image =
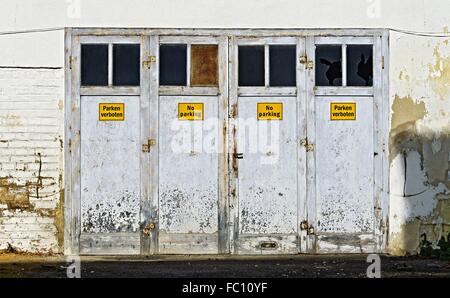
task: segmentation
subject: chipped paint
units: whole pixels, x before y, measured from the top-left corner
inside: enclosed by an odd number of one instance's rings
[[[391,234],[389,240],[389,253],[396,255],[404,255],[408,253],[416,252],[419,246],[420,240],[420,234],[419,230],[420,226],[420,220],[413,220],[413,221],[403,224],[400,229],[400,232]]]
[[[422,101],[414,102],[412,98],[408,97],[400,97],[395,94],[392,106],[391,129],[394,133],[397,130],[405,130],[405,128],[409,128],[414,125],[416,121],[423,118],[426,114],[425,103]]]
[[[124,121],[98,121],[98,114],[99,103],[117,102],[117,99],[111,98],[83,96],[81,102],[82,121],[81,126],[81,150],[83,154],[81,160],[81,234],[122,233],[134,233],[138,232],[140,224],[139,214],[140,210],[140,171],[139,158],[141,149],[139,135],[139,101],[134,97],[122,97],[118,100],[125,105],[125,112]]]
[[[193,97],[189,98],[177,96],[160,96],[159,133],[159,195],[158,199],[159,235],[160,253],[185,253],[187,248],[194,253],[209,252],[217,253],[218,249],[219,213],[219,157],[217,153],[220,135],[223,130],[219,128],[219,102],[218,97]],[[177,114],[177,105],[183,102],[204,102],[205,121],[178,121]],[[204,239],[204,243],[197,243],[198,239]]]
[[[182,190],[176,185],[168,183],[163,183],[160,187],[161,191],[160,202],[160,233],[213,233],[217,231],[217,219],[218,215],[217,204],[217,189],[211,186],[205,189],[195,188],[190,188],[186,185]]]
[[[3,126],[7,126],[12,127],[19,126],[22,124],[21,117],[17,115],[6,115],[0,117],[0,125]]]
[[[7,177],[2,177],[0,180],[0,204],[6,204],[8,210],[24,210],[28,211],[33,210],[33,206],[30,202],[30,195],[29,191],[26,187],[20,186],[13,182],[10,182],[11,178]]]
[[[62,183],[63,178],[62,159],[62,112],[58,107],[63,91],[63,78],[61,69],[19,69],[12,68],[4,69],[0,68],[0,100],[2,107],[0,114],[0,225],[0,251],[11,251],[22,254],[31,253],[48,254],[61,252],[63,248],[63,221],[60,214],[63,208]]]
[[[389,252],[396,255],[415,254],[420,250],[421,237],[425,236],[435,246],[442,235],[448,232],[449,220],[448,202],[450,185],[448,173],[450,169],[450,121],[448,103],[450,96],[450,53],[447,46],[448,40],[427,39],[426,41],[412,37],[397,37],[394,33],[391,39],[396,42],[390,58],[391,64],[391,77],[396,78],[391,81],[392,106],[390,140],[390,217]]]
[[[441,100],[448,100],[450,93],[450,56],[444,56],[441,54],[439,46],[435,46],[433,53],[435,60],[434,64],[428,64],[429,71],[429,75],[428,79],[431,87]]]
[[[60,190],[59,195],[59,200],[57,206],[55,210],[54,220],[57,233],[56,232],[57,237],[58,245],[61,249],[61,251],[64,247],[64,201],[65,203],[64,196],[63,179],[63,175],[60,175],[59,182],[59,186]]]

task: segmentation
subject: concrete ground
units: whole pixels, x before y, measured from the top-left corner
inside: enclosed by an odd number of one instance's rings
[[[287,278],[316,277],[346,278],[348,277],[365,278],[368,265],[366,261],[367,255],[306,255],[284,256],[169,256],[145,257],[81,257],[81,278],[113,277],[118,278],[212,278],[269,278],[276,277]],[[43,256],[0,254],[0,278],[65,278],[69,264],[64,256]],[[388,278],[397,277],[450,277],[450,262],[416,257],[395,257],[383,255],[381,259],[381,275]]]

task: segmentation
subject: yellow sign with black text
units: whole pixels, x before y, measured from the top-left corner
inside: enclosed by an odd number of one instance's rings
[[[330,106],[330,120],[356,120],[356,103],[344,103],[340,102],[342,103],[331,103]]]
[[[99,121],[124,121],[125,117],[125,110],[124,112],[125,107],[124,103],[99,103]]]
[[[178,106],[178,119],[181,120],[195,121],[196,120],[204,120],[204,104],[202,103],[179,103]]]
[[[282,120],[283,118],[283,103],[258,103],[257,106],[257,119],[260,120]]]

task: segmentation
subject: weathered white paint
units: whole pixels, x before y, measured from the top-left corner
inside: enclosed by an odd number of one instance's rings
[[[373,98],[337,97],[331,96],[329,97],[316,97],[316,141],[315,145],[316,159],[317,233],[368,233],[373,232],[374,216],[374,162],[373,123]],[[341,102],[356,102],[356,120],[336,121],[330,121],[330,102],[336,103]]]
[[[61,247],[58,238],[62,239],[61,229],[62,217],[56,213],[61,203],[63,168],[62,141],[63,135],[63,69],[10,69],[0,68],[0,202],[0,250],[7,249],[9,244],[18,251],[45,252],[61,252]],[[16,207],[8,208],[10,202]]]
[[[81,96],[81,213],[81,253],[87,253],[91,252],[83,249],[84,245],[88,249],[105,246],[109,248],[110,253],[138,253],[140,249],[139,245],[135,245],[133,249],[129,249],[124,252],[121,248],[122,242],[118,241],[116,235],[135,238],[139,244],[140,224],[140,154],[141,150],[140,137],[140,98],[136,96],[97,97],[91,96]],[[99,121],[99,103],[124,103],[125,121]],[[100,239],[94,237],[99,234]],[[117,250],[112,249],[119,245]]]
[[[139,120],[139,97],[127,97],[123,96],[111,97],[104,97],[82,96],[81,101],[81,191],[81,233],[103,233],[126,232],[137,232],[139,225],[140,195],[139,155],[140,157]],[[99,121],[99,103],[124,103],[125,121]]]
[[[372,252],[376,251],[374,230],[375,222],[374,201],[374,161],[375,144],[373,140],[374,130],[373,114],[374,106],[374,97],[338,97],[332,96],[324,97],[315,97],[316,123],[316,141],[314,145],[316,160],[316,217],[317,251],[322,253],[343,252],[351,253]],[[336,121],[330,121],[330,102],[356,102],[356,120]]]
[[[406,9],[404,1],[380,1],[342,0],[294,1],[252,0],[248,1],[230,0],[209,1],[203,0],[185,1],[181,0],[167,1],[162,0],[125,2],[120,0],[81,1],[80,11],[69,2],[57,0],[43,0],[37,1],[11,0],[2,2],[0,31],[22,30],[38,28],[73,26],[112,27],[155,27],[192,28],[207,27],[288,28],[396,28],[410,30],[445,32],[450,22],[450,2],[445,0],[428,1],[424,0],[410,0]],[[425,139],[441,140],[443,146],[433,145],[433,154],[450,156],[446,143],[450,125],[448,107],[449,96],[444,74],[448,68],[446,61],[450,55],[447,38],[442,38],[411,36],[391,31],[389,50],[391,56],[386,65],[390,70],[390,107],[396,96],[409,96],[417,103],[424,102],[426,113],[424,117],[411,125]],[[63,31],[10,35],[0,35],[0,66],[40,66],[63,67],[64,60]],[[391,213],[390,222],[392,237],[407,223],[415,220],[410,214],[433,215],[431,208],[448,196],[448,170],[441,182],[428,185],[430,178],[425,176],[426,192],[411,198],[397,198],[395,190],[403,188],[401,155],[391,156]],[[3,111],[14,109],[17,105],[11,102],[25,97],[34,99],[27,103],[27,107],[42,108],[49,104],[58,117],[62,119],[62,112],[58,113],[55,108],[56,100],[46,101],[47,96],[52,97],[51,92],[38,95],[43,90],[46,79],[33,74],[41,70],[14,70],[5,70],[7,79],[0,82],[1,107]],[[58,149],[52,148],[52,139],[47,143],[42,139],[31,141],[33,137],[46,135],[59,136],[49,124],[27,124],[25,130],[8,134],[8,139],[18,135],[34,149],[16,148],[13,153],[28,155],[31,161],[34,151],[44,149],[52,154],[56,161],[54,173],[62,171],[62,157]],[[30,169],[24,174],[15,170],[15,164],[11,165],[12,154],[1,155],[3,169],[16,180],[35,171]],[[407,185],[413,185],[427,174],[426,166],[421,174],[410,175]],[[25,80],[25,84],[10,84],[9,79],[24,80],[28,73],[32,73],[34,83]],[[411,245],[394,244],[402,246],[398,253],[417,251],[416,243]],[[400,217],[406,205],[411,212]],[[414,164],[419,159],[412,154],[409,158]],[[49,199],[47,204],[56,206],[56,200]],[[61,77],[56,89],[60,90],[63,86]],[[26,250],[31,247],[29,243],[19,246]],[[28,92],[20,91],[23,85],[28,86]],[[430,160],[431,154],[426,153],[425,161]],[[53,73],[63,72],[59,70],[47,70]],[[441,54],[436,58],[435,48]],[[48,246],[42,244],[41,249],[46,250]],[[15,119],[8,118],[9,123]]]
[[[295,242],[291,240],[285,240],[283,236],[294,235],[294,240],[298,230],[297,223],[298,219],[297,162],[299,146],[299,139],[297,133],[296,97],[238,97],[237,153],[243,153],[243,159],[238,160],[238,204],[239,230],[238,241],[240,246],[252,245],[253,253],[262,251],[258,246],[262,240],[261,237],[280,234],[280,238],[276,241],[278,248],[277,253],[286,252],[282,250],[284,241]],[[283,120],[257,120],[257,103],[283,103]],[[254,239],[246,237],[252,235]]]
[[[428,240],[435,243],[443,236],[447,236],[449,223],[445,213],[445,205],[450,196],[449,185],[450,178],[445,175],[448,166],[450,123],[450,111],[449,107],[450,91],[448,84],[448,78],[450,50],[448,46],[449,38],[437,38],[410,36],[393,32],[390,38],[390,96],[391,116],[395,122],[391,129],[392,133],[399,131],[413,131],[415,135],[410,143],[404,141],[405,145],[392,152],[390,168],[390,220],[389,224],[390,232],[390,252],[395,254],[418,253],[421,235],[426,232]],[[413,106],[394,108],[399,99],[406,98],[412,102]],[[429,15],[428,22],[433,23],[439,22],[440,13],[437,9],[434,14]],[[401,108],[405,109],[405,115],[397,118],[396,113],[401,113]],[[425,114],[420,117],[414,116],[418,109]],[[447,31],[445,23],[442,30]]]
[[[185,241],[185,247],[178,250],[170,247],[171,242],[170,237],[164,237],[164,234],[199,234],[207,236],[218,232],[219,173],[218,156],[217,152],[219,135],[218,127],[218,97],[178,97],[160,96],[159,149],[159,216],[160,252],[168,251],[182,253],[186,253],[186,245],[194,245],[189,241]],[[203,103],[205,121],[190,121],[178,119],[178,103]],[[216,252],[218,243],[216,242],[211,244]],[[204,246],[203,242],[197,245]]]

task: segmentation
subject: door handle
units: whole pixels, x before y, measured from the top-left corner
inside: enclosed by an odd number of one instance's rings
[[[243,159],[243,153],[236,153],[234,157],[237,159]]]

